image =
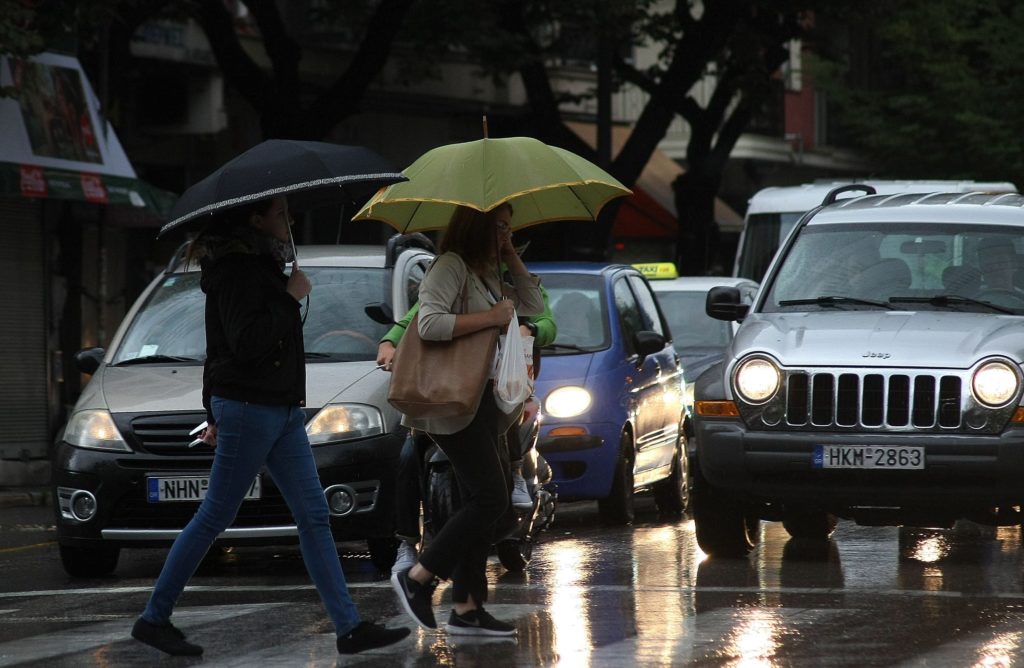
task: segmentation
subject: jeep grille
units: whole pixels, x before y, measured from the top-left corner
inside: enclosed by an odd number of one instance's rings
[[[741,405],[741,411],[751,427],[774,430],[905,431],[929,431],[977,433],[995,433],[1003,427],[1016,406],[1016,401],[1001,409],[990,409],[976,402],[969,389],[969,372],[872,369],[783,369],[783,386],[774,399],[761,406]]]

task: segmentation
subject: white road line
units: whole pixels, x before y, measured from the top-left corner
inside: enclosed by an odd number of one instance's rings
[[[29,637],[0,644],[0,666],[10,666],[20,664],[34,664],[65,655],[82,652],[101,645],[129,640],[132,618],[126,617],[118,620],[68,629],[61,632]],[[174,620],[177,626],[183,629],[209,625],[223,620],[286,605],[282,603],[212,606],[193,608],[182,608],[175,611]]]
[[[584,588],[596,592],[626,592],[645,593],[676,592],[681,594],[704,593],[796,594],[851,596],[881,596],[958,599],[991,599],[1024,600],[1024,592],[970,592],[864,588],[766,587],[648,586],[622,585],[588,585]],[[0,599],[92,595],[114,595],[151,592],[152,586],[137,586],[133,587],[118,587],[23,591],[19,592],[0,592]],[[315,589],[311,583],[302,585],[188,586],[185,591],[200,593],[233,593],[294,591]],[[549,588],[543,584],[503,583],[497,586],[502,590],[511,590],[545,592]],[[349,590],[372,589],[392,589],[388,581],[367,583],[348,583]]]

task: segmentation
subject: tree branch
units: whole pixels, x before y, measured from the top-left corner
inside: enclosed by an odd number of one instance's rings
[[[271,63],[279,95],[287,99],[298,100],[299,90],[299,63],[303,52],[298,44],[287,32],[276,2],[272,0],[246,0],[246,5],[255,19],[263,39],[263,44]]]
[[[202,1],[193,4],[194,16],[204,31],[216,59],[225,77],[256,110],[263,113],[275,92],[274,81],[263,72],[242,48],[237,35],[232,17],[221,1]]]

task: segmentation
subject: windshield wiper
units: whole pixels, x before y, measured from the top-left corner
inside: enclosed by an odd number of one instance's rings
[[[593,349],[583,347],[576,344],[558,343],[551,343],[541,348],[543,349],[564,349],[585,352],[591,352]]]
[[[112,365],[117,367],[140,364],[155,363],[169,363],[192,362],[199,362],[199,359],[189,357],[162,355],[148,355],[125,360]]]
[[[960,304],[967,304],[985,307],[998,312],[1006,314],[1017,314],[1017,312],[1011,309],[997,305],[993,303],[959,295],[936,295],[929,297],[922,297],[910,296],[892,297],[888,300],[892,303],[904,302],[902,303],[925,303],[936,306],[945,307]]]
[[[887,303],[846,296],[828,295],[830,296],[821,296],[814,298],[783,300],[779,302],[779,306],[804,305],[808,305],[813,304],[821,306],[837,306],[841,304],[854,304],[872,306],[891,310],[893,307]]]

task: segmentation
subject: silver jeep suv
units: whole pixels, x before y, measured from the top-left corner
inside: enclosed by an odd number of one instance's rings
[[[960,518],[991,525],[1019,524],[1024,501],[1024,409],[1022,394],[1024,350],[1024,197],[1017,194],[953,193],[877,195],[869,185],[839,188],[800,220],[774,259],[752,307],[742,303],[735,287],[712,288],[705,306],[711,317],[742,322],[722,362],[702,373],[695,386],[695,427],[697,446],[692,503],[699,546],[709,554],[746,554],[757,540],[759,520],[781,520],[791,536],[826,540],[841,516],[861,524],[947,527]],[[836,195],[851,188],[868,194],[836,201]]]

